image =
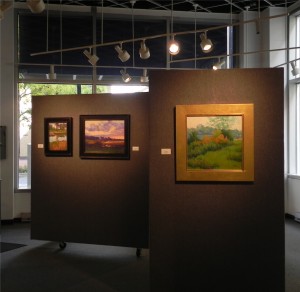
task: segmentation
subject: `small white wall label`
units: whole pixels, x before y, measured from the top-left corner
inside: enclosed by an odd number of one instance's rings
[[[132,151],[139,151],[139,146],[132,146]]]
[[[43,149],[44,148],[44,144],[38,144],[37,147],[39,149]]]
[[[161,151],[161,155],[171,155],[171,149],[169,148],[162,148]]]

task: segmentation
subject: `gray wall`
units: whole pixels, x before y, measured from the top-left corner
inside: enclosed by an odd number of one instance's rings
[[[148,100],[147,93],[142,94],[118,95],[103,94],[99,95],[51,96],[43,96],[33,97],[32,158],[32,238],[46,240],[103,244],[138,247],[148,247],[148,164],[149,143]],[[131,129],[130,134],[131,146],[139,146],[140,152],[131,152],[130,160],[94,160],[79,159],[79,115],[91,115],[93,114],[129,114],[131,118]],[[44,144],[44,117],[73,117],[73,157],[45,157],[43,149],[38,149],[38,144]]]
[[[150,274],[152,291],[244,291],[284,291],[284,199],[283,164],[283,69],[234,69],[213,71],[158,71],[150,75],[150,236]],[[174,109],[177,104],[208,104],[210,103],[254,103],[254,141],[255,179],[253,183],[217,182],[175,183],[175,134]],[[161,148],[172,148],[172,155],[160,155]]]

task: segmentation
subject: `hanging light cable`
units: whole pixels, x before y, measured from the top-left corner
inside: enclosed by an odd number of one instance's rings
[[[62,29],[62,0],[60,0],[60,48],[62,51],[62,34],[63,36]],[[62,58],[63,54],[61,51],[60,56],[60,62],[62,65]]]
[[[194,65],[195,70],[197,67],[197,59],[196,61],[197,53],[197,32],[196,34],[197,28],[197,21],[196,17],[197,9],[199,5],[197,4],[193,4],[195,10],[194,25],[195,30],[194,39],[194,58],[195,56]]]
[[[136,1],[135,0],[131,0],[130,3],[131,3],[132,15],[132,41],[133,39],[132,44],[132,62],[134,68],[135,65],[135,60],[134,47],[135,41],[134,43],[135,35],[134,20],[134,5]]]
[[[172,0],[171,9],[171,39],[168,43],[168,50],[171,55],[176,55],[180,52],[180,48],[179,44],[175,39],[175,35],[173,33],[173,0]]]
[[[261,23],[260,18],[260,0],[258,0],[258,18],[257,18],[255,23],[256,25],[256,33],[259,34],[260,34],[260,21]]]
[[[101,7],[101,44],[103,44],[103,38],[104,26],[103,28],[104,24],[104,20],[103,5],[103,0],[102,0]]]

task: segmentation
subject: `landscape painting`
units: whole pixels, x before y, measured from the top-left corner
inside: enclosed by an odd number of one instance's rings
[[[254,104],[204,104],[202,105],[177,105],[175,110],[176,116],[176,181],[192,181],[196,182],[209,181],[254,181]]]
[[[45,135],[44,140],[45,138],[45,156],[72,156],[72,118],[45,118],[44,125]]]
[[[243,120],[242,116],[187,116],[187,169],[242,169],[243,157],[243,134],[242,130],[243,126]]]
[[[129,159],[129,115],[98,115],[96,116],[80,116],[80,154],[82,158],[114,159]]]

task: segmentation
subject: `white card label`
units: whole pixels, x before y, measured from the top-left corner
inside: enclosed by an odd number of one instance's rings
[[[161,155],[171,155],[171,149],[169,148],[165,148],[161,149]]]

